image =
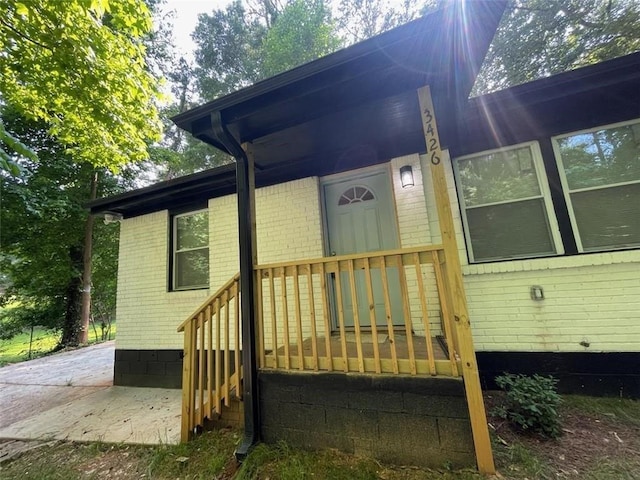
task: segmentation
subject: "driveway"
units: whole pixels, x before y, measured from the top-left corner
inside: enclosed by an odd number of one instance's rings
[[[147,444],[178,443],[180,434],[181,390],[113,386],[114,341],[7,366],[0,368],[0,440],[45,440],[58,439],[80,441],[99,441],[121,443],[142,443]]]

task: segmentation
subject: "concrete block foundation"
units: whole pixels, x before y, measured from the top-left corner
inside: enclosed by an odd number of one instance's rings
[[[307,449],[335,448],[348,453],[372,457],[388,463],[415,465],[436,468],[446,466],[457,468],[476,466],[471,429],[462,380],[449,378],[394,376],[374,376],[337,373],[303,373],[262,370],[259,375],[262,439],[268,443],[283,441]]]

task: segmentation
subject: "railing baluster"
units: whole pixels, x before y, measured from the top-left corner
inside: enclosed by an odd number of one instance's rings
[[[264,321],[263,288],[262,270],[256,270],[254,273],[255,277],[256,293],[256,307],[258,344],[258,359],[260,368],[265,368],[265,336]]]
[[[207,325],[208,340],[207,349],[207,407],[206,411],[208,419],[212,419],[213,397],[213,332],[212,309],[210,305],[208,305],[205,310],[205,314]]]
[[[273,268],[269,268],[268,272],[269,276],[270,309],[271,316],[272,334],[272,354],[273,354],[275,363],[274,368],[278,368],[278,354],[277,327],[276,306],[274,280],[273,276],[274,272]]]
[[[221,340],[220,336],[221,324],[221,299],[217,297],[216,302],[216,340],[215,363],[215,405],[217,415],[221,414],[221,385],[222,387],[221,378],[222,369],[221,366]]]
[[[400,285],[403,309],[403,313],[405,322],[406,337],[409,360],[410,372],[413,376],[417,374],[415,354],[413,336],[413,332],[409,300],[406,277],[402,256],[398,255],[396,257],[398,264],[399,281]]]
[[[299,275],[298,267],[297,265],[293,267],[294,301],[296,322],[297,345],[299,364],[299,370],[304,370],[304,361],[303,338],[302,325],[300,300]]]
[[[393,372],[394,374],[398,374],[399,370],[393,322],[391,310],[391,304],[389,296],[389,290],[388,279],[386,269],[386,260],[384,256],[380,258],[380,267],[384,301],[386,320],[387,320],[388,334],[390,346],[390,350]]]
[[[311,336],[313,365],[314,371],[318,371],[318,349],[317,340],[316,321],[315,302],[312,277],[312,265],[307,263],[307,282],[309,303]]]
[[[348,356],[345,328],[343,302],[341,280],[341,271],[339,262],[336,262],[337,267],[335,276],[336,298],[338,314],[338,320],[343,362],[343,369],[346,373],[349,371]]]
[[[325,351],[327,363],[327,371],[333,371],[333,357],[331,345],[331,319],[327,287],[325,268],[325,264],[321,261],[320,266],[320,273],[321,291],[323,306],[323,315],[325,335]]]
[[[436,375],[436,370],[434,353],[430,328],[429,322],[427,301],[425,292],[424,283],[422,276],[422,271],[419,253],[414,253],[413,256],[417,280],[420,299],[423,323],[425,334],[426,347],[429,370],[431,375]]]
[[[230,324],[230,288],[227,292],[227,299],[225,303],[225,315],[224,332],[225,336],[224,355],[224,403],[226,407],[230,405],[229,393],[230,387],[230,340],[229,336]]]
[[[364,269],[368,303],[372,337],[375,369],[376,373],[381,373],[381,367],[378,338],[377,323],[375,308],[375,301],[373,291],[371,276],[370,263],[367,257],[364,261]]]
[[[204,314],[202,311],[198,316],[199,346],[199,364],[198,387],[198,397],[199,401],[198,406],[198,422],[201,426],[203,422],[204,414],[204,399],[205,381],[204,383],[205,375],[205,341],[204,318]]]
[[[285,267],[282,267],[280,279],[282,284],[281,287],[281,297],[283,312],[283,321],[284,325],[283,336],[284,345],[285,363],[285,369],[289,371],[291,367],[290,362],[290,344],[289,333],[288,310],[287,288],[286,283],[286,276]]]
[[[459,376],[449,286],[446,282],[446,265],[441,257],[442,246],[426,246],[382,252],[373,252],[298,262],[287,262],[260,266],[255,268],[258,361],[261,368],[277,368],[307,370],[335,370],[383,373],[437,374],[450,371],[453,376]],[[239,276],[235,276],[177,328],[185,333],[181,437],[187,440],[197,426],[230,404],[232,387],[242,398],[241,323]],[[449,346],[448,365],[436,358],[436,347],[432,340],[432,326],[429,320],[429,294],[424,277],[424,265],[432,262],[443,319],[443,330]],[[406,336],[406,359],[403,342],[398,346],[395,329],[401,318],[395,318],[397,304],[392,302],[387,269],[397,268]],[[372,272],[379,267],[389,346],[381,345],[376,303],[380,301],[376,276]],[[332,312],[329,300],[328,272],[334,274],[337,325],[340,347],[332,342]],[[350,294],[353,311],[353,324],[355,340],[355,354],[347,338],[345,302]],[[412,301],[416,315],[419,309],[425,337],[425,348],[413,336]],[[368,345],[363,330],[367,315],[360,311],[364,298],[365,288],[372,345]],[[407,282],[407,267],[415,270],[418,297],[414,295]],[[267,303],[270,309],[271,338],[267,340],[268,328],[265,321]],[[293,282],[293,299],[289,298],[287,281],[290,276]],[[280,303],[275,300],[278,278],[281,283]],[[292,334],[297,342],[297,352],[291,352]],[[320,291],[322,305],[316,300],[315,287]],[[289,308],[294,309],[295,321],[289,318]],[[314,275],[320,275],[320,285],[315,284]],[[306,275],[306,287],[299,282]],[[235,347],[235,358],[231,358],[231,349]],[[317,318],[321,307],[323,320]],[[232,334],[236,342],[232,346]],[[280,307],[282,318],[277,313]]]
[[[359,309],[357,299],[357,294],[353,260],[348,260],[348,270],[352,302],[353,315],[355,332],[356,346],[358,365],[358,369],[361,374],[365,372],[362,344],[361,331],[359,316]]]
[[[457,364],[455,356],[455,345],[453,341],[451,330],[451,314],[449,294],[444,278],[438,254],[435,250],[432,254],[436,279],[436,283],[439,295],[440,305],[444,319],[443,323],[445,330],[445,336],[447,344],[449,357],[453,376],[457,378],[458,374]]]

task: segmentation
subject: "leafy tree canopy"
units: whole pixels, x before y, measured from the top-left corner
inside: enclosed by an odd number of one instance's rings
[[[0,0],[0,100],[26,118],[46,122],[48,130],[76,160],[114,169],[126,163],[147,158],[147,143],[158,138],[161,129],[156,104],[160,95],[156,81],[146,66],[143,38],[151,29],[151,17],[146,4],[140,0],[67,0],[63,1],[21,0]],[[8,148],[2,147],[0,155],[5,161],[10,160],[8,151],[24,153],[23,149],[15,148],[7,130],[1,128],[0,138]]]
[[[264,59],[262,74],[266,77],[271,76],[328,54],[336,50],[341,46],[341,42],[335,34],[335,30],[331,19],[331,12],[324,0],[294,0],[284,9],[266,35],[263,43]]]
[[[631,53],[640,50],[640,3],[636,0],[510,0],[486,59],[476,85],[475,93],[480,94],[504,88]]]

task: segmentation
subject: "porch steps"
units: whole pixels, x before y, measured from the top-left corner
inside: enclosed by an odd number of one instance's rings
[[[235,392],[230,397],[228,406],[223,404],[220,412],[212,412],[212,419],[205,419],[204,424],[204,428],[207,430],[211,429],[232,428],[242,428],[244,425],[244,405],[242,400],[236,396],[235,397]]]

